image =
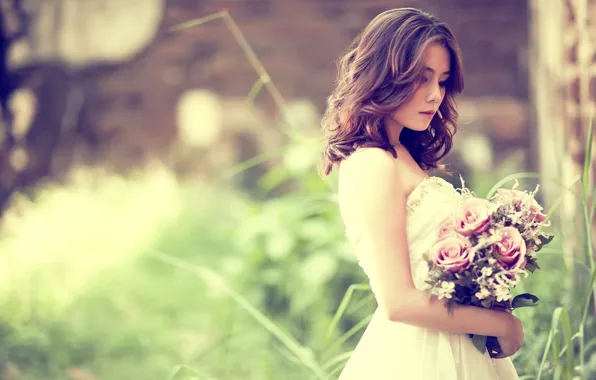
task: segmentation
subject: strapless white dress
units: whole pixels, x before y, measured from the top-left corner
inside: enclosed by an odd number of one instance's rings
[[[488,353],[481,354],[473,345],[467,334],[453,334],[390,321],[378,307],[371,321],[367,327],[356,348],[340,375],[339,380],[511,380],[520,379],[510,358],[500,359],[492,359]],[[422,256],[430,247],[440,224],[461,198],[460,194],[451,184],[439,177],[430,177],[417,186],[407,199],[407,232],[413,281],[417,289],[428,292],[428,285],[424,281],[428,272],[427,266]],[[358,249],[358,237],[351,234],[347,228],[346,234],[355,252],[361,267],[368,276],[373,292],[375,287],[375,279],[365,256]]]

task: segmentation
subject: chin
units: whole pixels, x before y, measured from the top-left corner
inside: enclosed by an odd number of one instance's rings
[[[423,132],[427,130],[430,126],[430,124],[426,125],[422,125],[413,127],[406,127],[409,129],[413,131],[419,132]]]

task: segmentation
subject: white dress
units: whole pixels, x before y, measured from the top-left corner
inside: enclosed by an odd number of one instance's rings
[[[467,334],[453,334],[391,321],[377,308],[354,352],[341,373],[339,380],[502,380],[513,380],[519,378],[510,358],[500,359],[492,359],[488,353],[481,354],[473,345]],[[423,282],[428,271],[422,255],[429,249],[439,224],[461,198],[460,194],[451,184],[439,177],[430,177],[417,186],[407,199],[407,233],[413,281],[417,289],[428,292],[428,285]],[[375,279],[367,264],[365,253],[358,250],[358,237],[350,234],[347,228],[346,233],[355,252],[360,265],[369,278],[373,292],[375,287]]]

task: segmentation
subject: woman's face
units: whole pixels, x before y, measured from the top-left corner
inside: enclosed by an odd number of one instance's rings
[[[388,121],[388,125],[394,125],[399,128],[404,127],[417,131],[423,131],[427,129],[444,98],[445,94],[445,85],[449,76],[450,68],[450,55],[448,50],[440,43],[434,42],[426,46],[422,54],[422,61],[425,68],[419,79],[418,87],[411,99],[396,110]]]

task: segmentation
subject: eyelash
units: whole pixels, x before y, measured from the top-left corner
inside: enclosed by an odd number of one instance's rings
[[[443,82],[439,82],[440,87],[445,88],[447,83],[447,81],[441,81]],[[423,77],[421,77],[421,83],[425,83],[429,80],[427,78]]]

